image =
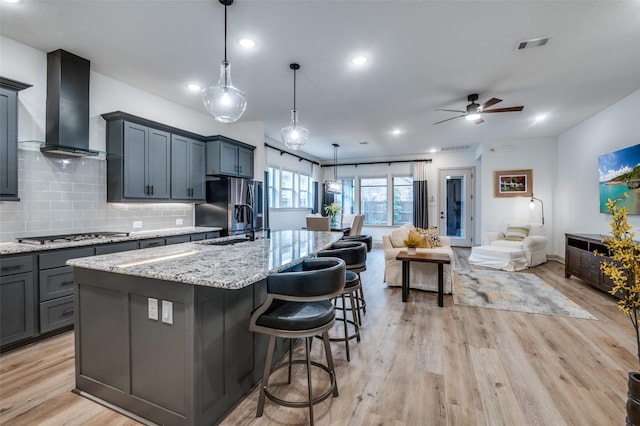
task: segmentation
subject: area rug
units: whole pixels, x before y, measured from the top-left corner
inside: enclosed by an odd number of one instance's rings
[[[486,308],[575,318],[598,319],[546,283],[534,274],[527,273],[477,270],[454,271],[454,290],[453,300],[455,304]]]

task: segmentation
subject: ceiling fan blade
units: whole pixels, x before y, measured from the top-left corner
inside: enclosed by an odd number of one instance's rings
[[[515,112],[522,111],[524,107],[525,106],[517,106],[515,107],[501,108],[489,110],[485,110],[481,112],[483,113],[492,113],[511,112]]]
[[[486,102],[482,105],[480,107],[481,110],[483,110],[502,101],[501,99],[493,98],[492,98]]]
[[[434,125],[439,124],[441,123],[465,116],[465,114],[461,115],[449,118],[435,123],[432,124]]]
[[[466,113],[466,111],[460,110],[443,109],[437,109],[434,111],[442,111],[451,112]]]
[[[476,120],[475,119],[475,124],[477,125],[480,124],[481,124],[485,121],[481,118],[480,118]]]

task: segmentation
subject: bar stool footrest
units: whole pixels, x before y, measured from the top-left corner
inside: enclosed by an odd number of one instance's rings
[[[331,373],[328,367],[315,361],[310,361],[310,365],[323,369],[329,375],[331,383],[328,389],[322,394],[316,397],[312,400],[312,404],[314,405],[319,403],[331,396],[336,386],[336,382],[335,375]],[[309,407],[309,401],[289,401],[281,399],[272,394],[265,386],[263,389],[266,397],[273,402],[283,406],[299,408]],[[278,366],[274,369],[272,369],[271,374],[280,369],[289,366],[288,361]],[[301,359],[291,361],[291,364],[302,364],[306,365],[308,361]]]

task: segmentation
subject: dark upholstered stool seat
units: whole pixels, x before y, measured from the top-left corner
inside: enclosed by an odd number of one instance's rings
[[[356,286],[360,284],[360,282],[359,278],[357,274],[349,270],[347,270],[345,274],[345,289],[351,288]]]
[[[286,330],[295,331],[313,329],[324,325],[331,321],[335,316],[335,311],[333,305],[329,300],[313,302],[291,302],[279,300],[274,300],[270,306],[256,321],[256,325],[282,330]]]
[[[258,403],[256,417],[262,416],[266,398],[278,404],[290,407],[308,407],[310,414],[310,424],[314,424],[313,406],[331,396],[338,397],[338,391],[328,332],[336,322],[335,309],[330,300],[344,293],[346,273],[345,262],[338,258],[325,258],[306,259],[290,270],[267,276],[267,294],[266,301],[252,315],[249,326],[251,331],[268,335],[269,339]],[[288,338],[290,343],[288,363],[275,368],[288,367],[290,385],[293,364],[306,363],[308,396],[307,401],[292,401],[279,398],[270,392],[268,388],[272,368],[276,337]],[[321,395],[313,396],[311,366],[324,370],[329,375],[330,385]],[[324,365],[310,359],[311,341],[316,334],[322,334],[327,364]],[[304,337],[306,359],[292,360],[291,340]]]
[[[367,252],[370,252],[372,249],[372,236],[370,235],[353,235],[349,236],[344,236],[341,240],[348,241],[356,241],[365,243],[367,246]]]

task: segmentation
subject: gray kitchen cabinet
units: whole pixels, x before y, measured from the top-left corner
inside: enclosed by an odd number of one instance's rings
[[[40,315],[39,330],[41,334],[56,330],[65,327],[73,325],[74,321],[74,300],[73,285],[74,277],[73,268],[66,265],[67,260],[81,257],[92,256],[96,253],[94,247],[79,248],[58,250],[52,252],[39,254],[38,259],[39,278],[38,282],[39,292],[38,306]]]
[[[213,137],[207,138],[206,147],[206,174],[208,175],[241,177],[246,178],[253,178],[254,174],[253,155],[254,147],[223,136],[218,135]]]
[[[164,201],[170,199],[170,146],[171,138],[168,132],[124,120],[115,120],[109,122],[107,126],[107,201],[139,201],[150,200]]]
[[[175,200],[204,201],[205,195],[204,187],[205,175],[205,143],[182,136],[173,134],[171,136],[171,199]]]
[[[19,201],[18,192],[18,99],[18,91],[32,86],[27,84],[0,77],[0,130],[0,171],[0,201]]]
[[[163,238],[155,238],[153,239],[146,239],[141,241],[140,244],[140,249],[163,246],[165,245],[165,239]]]
[[[10,256],[0,258],[0,345],[4,346],[16,342],[33,337],[36,333],[36,321],[34,309],[35,293],[33,274],[33,256],[28,255]]]
[[[165,241],[166,245],[178,244],[181,243],[190,242],[190,235],[186,235],[170,236],[165,238]]]

